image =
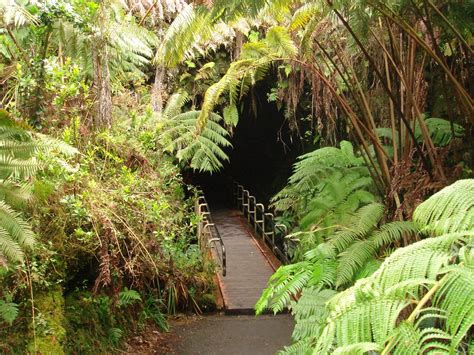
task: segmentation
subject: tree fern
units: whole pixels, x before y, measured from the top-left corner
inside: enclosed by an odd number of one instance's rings
[[[404,354],[435,352],[452,353],[466,350],[472,342],[470,330],[474,323],[474,259],[473,255],[474,229],[466,230],[466,225],[452,216],[473,212],[465,206],[470,206],[474,199],[472,194],[460,203],[454,203],[454,198],[464,191],[472,181],[464,180],[447,187],[419,206],[415,212],[419,219],[407,227],[413,231],[418,227],[431,232],[434,236],[399,249],[389,256],[371,276],[357,281],[355,285],[331,297],[319,311],[320,317],[307,322],[312,316],[303,306],[312,303],[310,291],[301,308],[295,307],[298,331],[294,336],[295,346],[310,345],[312,351],[319,354],[338,353],[361,353],[375,351],[383,353]],[[373,247],[379,247],[389,241],[400,241],[405,227],[401,221],[383,226],[369,238],[355,242],[363,244],[348,250],[346,254],[355,257],[362,249],[367,250],[370,241]],[[440,236],[435,235],[440,232],[439,220],[455,222],[443,222],[444,231],[451,232]],[[440,213],[440,202],[447,205]],[[289,347],[284,350],[291,354],[293,348]]]
[[[348,226],[330,236],[322,243],[305,253],[302,261],[289,265],[280,267],[270,279],[267,287],[256,306],[257,313],[261,313],[267,307],[277,312],[290,305],[291,298],[297,296],[302,289],[315,286],[327,288],[342,289],[352,284],[359,278],[375,272],[380,264],[376,259],[382,249],[400,241],[404,238],[411,239],[419,232],[417,226],[410,222],[395,222],[378,227],[383,209],[382,205],[374,203],[366,206],[353,216]],[[426,260],[434,262],[434,258]],[[408,263],[411,259],[403,259]]]
[[[402,245],[415,239],[419,229],[415,224],[408,222],[381,223],[384,213],[384,206],[374,201],[376,197],[368,191],[372,186],[372,180],[363,164],[362,158],[355,156],[352,145],[348,142],[341,142],[341,148],[330,147],[319,149],[303,156],[295,166],[295,171],[289,180],[289,184],[273,198],[273,203],[277,211],[293,214],[297,222],[293,233],[289,235],[297,244],[293,258],[295,264],[281,267],[269,281],[268,285],[256,307],[258,313],[269,307],[276,312],[290,305],[289,301],[307,287],[313,287],[341,289],[351,285],[359,278],[368,276],[376,270],[380,263],[378,259],[383,251],[396,244]]]

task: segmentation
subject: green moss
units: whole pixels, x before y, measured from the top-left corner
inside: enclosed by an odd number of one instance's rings
[[[93,354],[100,353],[107,353],[110,348],[106,331],[108,320],[103,318],[108,316],[107,312],[102,307],[103,313],[100,312],[101,308],[98,306],[97,302],[89,292],[83,291],[70,293],[66,298],[67,334],[68,334],[67,353]]]
[[[35,307],[36,311],[35,318],[35,323],[36,339],[34,339],[32,326],[30,329],[30,339],[27,348],[30,353],[53,354],[64,354],[63,346],[66,341],[66,336],[64,308],[64,301],[62,287],[56,286],[47,291],[41,291],[35,295]]]

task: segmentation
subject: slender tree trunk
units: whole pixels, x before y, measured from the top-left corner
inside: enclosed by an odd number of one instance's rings
[[[155,113],[161,114],[163,107],[163,92],[165,88],[164,82],[165,74],[165,68],[162,64],[158,64],[156,69],[155,78],[154,84],[152,88],[151,99],[152,108]]]
[[[233,60],[236,60],[240,55],[242,49],[244,38],[244,37],[243,33],[238,30],[236,30],[235,44],[233,52]]]
[[[40,121],[41,113],[43,109],[43,104],[44,98],[43,91],[45,84],[45,60],[47,56],[49,43],[51,35],[52,29],[49,25],[46,31],[40,54],[40,66],[38,76],[36,89],[34,94],[33,103],[30,113],[30,121],[34,126],[40,125]]]
[[[93,44],[92,54],[93,56],[94,78],[94,86],[97,100],[96,105],[97,106],[94,125],[99,128],[111,127],[112,121],[112,97],[110,81],[110,72],[108,62],[108,53],[106,28],[106,21],[105,6],[102,1],[99,16],[99,33],[98,37]]]

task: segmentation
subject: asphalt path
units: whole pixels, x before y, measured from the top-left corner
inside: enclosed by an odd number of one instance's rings
[[[212,355],[222,354],[229,355],[254,354],[259,355],[274,354],[285,346],[291,344],[291,334],[294,323],[292,317],[287,314],[273,316],[269,315],[256,316],[246,315],[232,316],[218,315],[206,316],[191,322],[172,325],[172,331],[175,336],[173,349],[174,353],[183,355],[200,354]]]

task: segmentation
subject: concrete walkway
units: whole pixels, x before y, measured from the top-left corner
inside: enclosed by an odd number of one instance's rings
[[[289,315],[265,315],[257,317],[248,315],[232,316],[213,315],[185,324],[172,326],[172,330],[175,334],[175,345],[172,353],[186,355],[200,354],[211,355],[266,355],[274,354],[285,346],[291,344],[291,334],[293,327],[293,318]]]
[[[251,236],[247,225],[240,216],[239,211],[231,209],[211,209],[212,216],[213,220],[217,227],[225,245],[227,256],[227,274],[224,278],[219,274],[219,282],[224,301],[226,314],[254,314],[254,307],[262,292],[266,286],[269,278],[274,271]]]

